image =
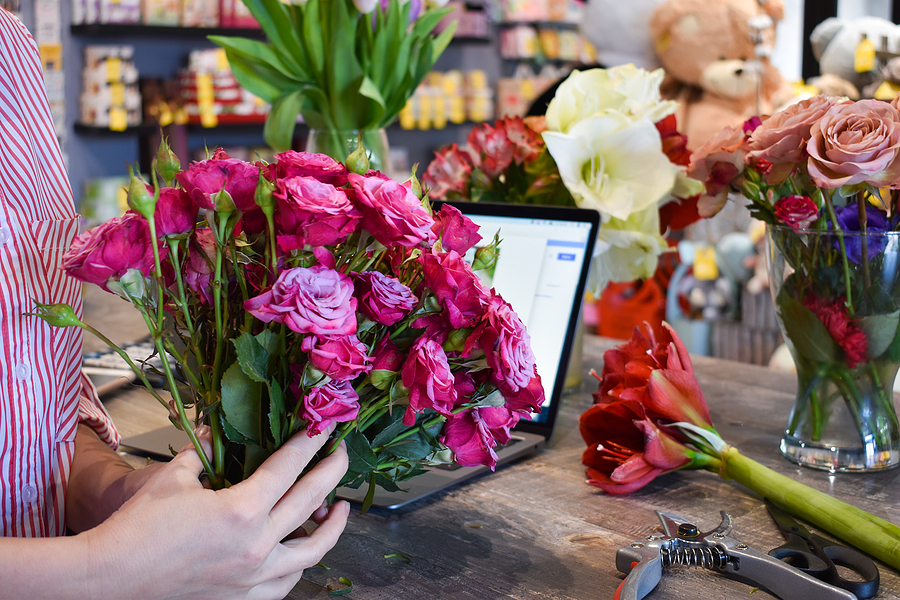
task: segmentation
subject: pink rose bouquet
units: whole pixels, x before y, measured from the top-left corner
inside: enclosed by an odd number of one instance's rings
[[[900,447],[900,424],[893,406],[892,387],[900,360],[900,283],[895,266],[900,227],[897,210],[900,185],[900,112],[897,99],[890,103],[872,99],[853,101],[818,95],[798,102],[766,118],[754,118],[739,128],[727,128],[694,153],[688,172],[705,183],[706,193],[699,203],[701,214],[714,214],[724,203],[729,193],[739,193],[747,200],[750,213],[767,224],[769,269],[777,315],[798,371],[797,402],[787,425],[783,451],[791,459],[825,469],[885,468],[897,464]],[[865,459],[848,466],[832,456],[837,448],[863,447]]]
[[[131,302],[144,316],[162,363],[171,400],[149,385],[143,367],[124,357],[170,414],[171,420],[192,438],[214,488],[241,480],[292,435],[314,435],[334,425],[333,438],[348,444],[352,461],[342,485],[378,484],[395,491],[399,483],[452,456],[460,465],[496,465],[495,445],[507,442],[513,425],[539,411],[544,397],[528,334],[514,310],[482,282],[476,270],[461,257],[479,243],[480,264],[489,264],[498,242],[483,243],[476,225],[449,204],[434,212],[415,178],[401,184],[369,169],[363,152],[357,151],[344,165],[324,156],[291,151],[277,155],[273,164],[245,163],[219,151],[182,171],[164,142],[157,157],[151,187],[132,174],[128,214],[78,236],[64,259],[64,270],[76,278],[97,284]],[[40,305],[40,316],[57,325],[78,326],[103,336],[74,317],[69,307]],[[193,432],[202,424],[211,429],[213,453],[207,453]]]

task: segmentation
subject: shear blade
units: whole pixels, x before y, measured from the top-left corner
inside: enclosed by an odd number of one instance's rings
[[[689,519],[676,514],[662,511],[655,511],[663,527],[665,534],[670,537],[677,537],[679,525],[685,523],[692,523]],[[702,539],[714,534],[729,535],[733,529],[733,519],[729,513],[724,510],[720,511],[721,521],[717,527],[707,532],[701,533],[698,537]]]

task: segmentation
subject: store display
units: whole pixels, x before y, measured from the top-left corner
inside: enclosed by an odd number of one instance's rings
[[[512,116],[526,116],[534,101],[553,85],[564,78],[570,70],[564,67],[556,68],[550,65],[545,65],[537,75],[529,65],[519,64],[512,77],[500,79],[497,86],[497,113],[499,117]]]
[[[180,72],[178,78],[181,102],[190,123],[198,123],[206,127],[214,127],[220,123],[242,123],[249,122],[262,123],[268,113],[268,105],[239,85],[228,65],[224,50],[220,49],[195,50],[189,54],[187,67]]]
[[[398,116],[399,125],[404,129],[417,129],[421,130],[442,129],[449,123],[459,124],[468,121],[479,122],[492,119],[494,111],[493,95],[485,71],[473,70],[464,74],[456,69],[445,72],[432,71],[428,74]]]
[[[146,25],[171,26],[176,26],[180,24],[180,20],[182,0],[143,0],[141,11],[142,13],[142,22]]]
[[[181,23],[182,27],[215,27],[219,26],[220,22],[219,12],[220,8],[220,0],[182,0]]]
[[[82,89],[80,119],[83,124],[105,127],[115,130],[121,130],[141,123],[141,98],[138,88],[138,72],[133,62],[134,46],[124,46],[102,45],[100,46],[86,46],[84,50],[85,63],[82,75],[83,84]]]

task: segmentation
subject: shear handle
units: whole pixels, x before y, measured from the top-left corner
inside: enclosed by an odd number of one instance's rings
[[[823,543],[828,541],[820,538],[818,542],[824,554],[828,556],[832,563],[829,568],[821,577],[823,581],[851,592],[861,600],[867,600],[874,597],[878,592],[880,581],[879,571],[874,562],[854,549],[845,546]],[[848,579],[841,576],[835,565],[844,567],[853,571],[861,577],[861,581]]]
[[[660,556],[649,560],[644,560],[635,564],[616,592],[613,600],[641,600],[651,592],[659,583],[662,575],[662,560]]]

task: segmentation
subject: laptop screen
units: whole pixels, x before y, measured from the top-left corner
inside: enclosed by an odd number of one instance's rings
[[[599,225],[599,212],[571,208],[505,204],[451,203],[478,225],[483,239],[480,245],[489,243],[498,231],[501,239],[497,264],[492,273],[479,272],[487,287],[492,287],[511,305],[527,327],[538,370],[545,390],[545,400],[541,413],[529,422],[520,423],[523,429],[543,424],[552,426],[563,388],[590,261]],[[472,261],[474,248],[466,258]]]

